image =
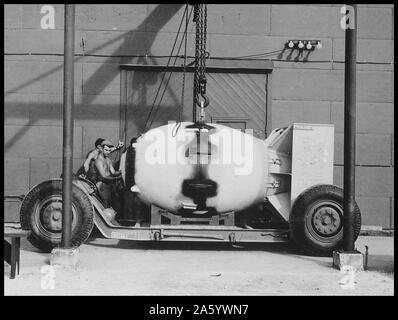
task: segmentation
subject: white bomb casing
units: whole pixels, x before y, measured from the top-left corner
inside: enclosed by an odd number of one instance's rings
[[[139,138],[136,145],[135,166],[134,180],[139,190],[139,197],[148,204],[152,204],[176,214],[185,206],[195,207],[199,210],[211,210],[218,213],[242,210],[265,200],[267,174],[267,150],[265,142],[247,133],[218,124],[208,124],[214,128],[207,130],[201,130],[189,128],[193,122],[183,122],[178,124],[174,122],[157,128],[151,129]],[[126,161],[126,155],[122,154],[120,167],[125,182],[129,164]]]

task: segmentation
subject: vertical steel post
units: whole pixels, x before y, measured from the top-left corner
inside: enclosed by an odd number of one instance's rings
[[[73,117],[74,95],[74,41],[75,9],[75,5],[71,4],[65,4],[64,27],[64,65],[63,110],[63,179],[62,186],[63,190],[62,195],[62,199],[63,203],[62,208],[62,235],[61,246],[64,248],[70,248],[72,244],[71,238],[72,230],[72,198],[73,150]]]
[[[355,18],[354,28],[346,28],[345,35],[345,85],[344,108],[344,205],[343,203],[344,216],[343,235],[344,233],[343,246],[343,250],[349,252],[354,251],[354,214],[355,192],[355,163],[356,141],[356,65],[357,43],[357,5],[352,3],[353,12],[349,12],[349,18]]]

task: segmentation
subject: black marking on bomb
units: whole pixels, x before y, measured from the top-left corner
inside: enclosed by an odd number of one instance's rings
[[[131,145],[126,149],[125,168],[125,184],[126,188],[130,189],[135,183],[135,168],[136,154],[135,147],[134,149]]]
[[[206,207],[206,200],[217,195],[218,184],[214,181],[208,178],[207,171],[207,165],[201,163],[201,158],[206,157],[210,160],[210,157],[217,146],[211,144],[209,140],[209,132],[199,129],[194,140],[189,144],[185,154],[186,157],[192,157],[196,156],[197,160],[194,166],[194,173],[191,179],[185,179],[182,184],[182,194],[192,199],[197,206],[196,210],[201,211],[207,211],[207,215],[211,215],[218,214],[214,207]],[[188,215],[193,211],[181,209],[179,214]],[[212,128],[214,127],[208,126]]]
[[[198,173],[195,175],[193,179],[187,179],[183,181],[182,189],[182,193],[186,196],[193,199],[193,201],[197,206],[197,210],[210,210],[206,206],[206,202],[207,198],[217,196],[217,187],[218,187],[216,182],[205,178],[201,172],[201,170],[197,170]]]

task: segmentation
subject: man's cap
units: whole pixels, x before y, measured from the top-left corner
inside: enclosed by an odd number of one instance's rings
[[[114,146],[114,144],[108,140],[104,140],[101,144],[102,147],[106,145],[112,147]]]
[[[95,141],[95,145],[94,143],[95,147],[102,144],[102,142],[106,139],[100,138],[99,138]]]

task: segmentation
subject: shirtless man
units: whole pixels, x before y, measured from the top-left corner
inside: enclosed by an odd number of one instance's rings
[[[101,144],[102,149],[99,154],[95,160],[95,168],[99,182],[97,183],[97,187],[106,207],[110,207],[111,203],[112,195],[116,190],[116,182],[123,178],[120,171],[116,171],[113,166],[109,155],[112,151],[114,147],[110,141],[104,140]]]
[[[96,182],[96,178],[95,175],[96,171],[94,165],[94,163],[96,159],[102,150],[102,146],[101,145],[103,141],[105,141],[106,140],[102,138],[98,138],[95,142],[95,149],[89,151],[86,157],[86,159],[84,163],[79,169],[76,174],[78,176],[82,175],[82,176],[87,178],[88,179],[93,182]],[[117,147],[112,147],[110,153],[114,152],[114,151],[118,150],[124,146],[123,142],[119,141],[119,143]]]

